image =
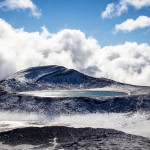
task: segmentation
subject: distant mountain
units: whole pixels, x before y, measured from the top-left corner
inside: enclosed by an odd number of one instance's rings
[[[114,85],[123,85],[123,84],[104,78],[96,78],[88,76],[73,69],[68,69],[64,67],[60,66],[58,66],[52,65],[54,66],[49,66],[33,67],[16,73],[2,81],[0,83],[4,88],[10,91],[21,91],[34,90],[53,89],[58,89],[83,88],[87,88],[104,87]]]

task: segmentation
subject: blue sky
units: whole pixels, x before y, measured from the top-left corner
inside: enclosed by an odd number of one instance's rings
[[[63,29],[67,28],[72,29],[78,29],[85,33],[88,36],[92,36],[98,40],[101,45],[112,45],[121,44],[127,41],[142,43],[150,43],[150,26],[142,29],[138,29],[128,33],[120,32],[114,35],[112,32],[116,24],[119,24],[130,18],[135,19],[139,16],[150,16],[150,7],[144,7],[138,10],[131,6],[129,6],[129,10],[118,17],[117,16],[110,18],[102,18],[101,15],[104,10],[108,4],[116,2],[112,0],[33,0],[33,3],[37,6],[38,10],[42,13],[42,16],[38,18],[31,16],[31,13],[29,9],[23,10],[19,9],[13,10],[8,10],[0,9],[0,18],[2,18],[12,25],[15,28],[19,28],[24,27],[25,31],[31,32],[35,31],[39,31],[41,26],[45,26],[51,32],[56,32]]]

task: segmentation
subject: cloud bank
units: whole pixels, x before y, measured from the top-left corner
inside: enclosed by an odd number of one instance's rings
[[[2,0],[4,1],[0,2],[0,8],[6,9],[8,10],[12,10],[19,9],[24,10],[29,9],[31,11],[31,15],[38,18],[39,16],[40,18],[41,14],[37,7],[32,1],[33,0]]]
[[[120,24],[117,24],[115,27],[114,31],[117,32],[121,31],[126,32],[130,32],[134,30],[143,28],[150,27],[150,17],[144,16],[139,16],[136,20],[132,19],[128,19],[124,22]]]
[[[75,30],[65,29],[60,31],[56,33],[51,33],[44,27],[42,27],[41,31],[33,32],[27,32],[23,29],[16,29],[2,19],[0,19],[0,80],[10,75],[15,72],[29,67],[43,65],[62,65],[69,68],[73,68],[88,74],[92,76],[109,78],[115,80],[126,83],[142,85],[150,85],[150,79],[149,81],[150,73],[150,46],[145,43],[142,44],[127,42],[121,45],[101,47],[95,39],[91,37],[87,37],[84,33],[79,30]]]
[[[120,16],[124,13],[128,11],[129,7],[131,6],[136,9],[141,9],[145,7],[149,7],[150,5],[150,0],[120,0],[119,3],[111,3],[107,5],[106,9],[102,12],[101,17],[104,18],[111,18],[115,16]]]

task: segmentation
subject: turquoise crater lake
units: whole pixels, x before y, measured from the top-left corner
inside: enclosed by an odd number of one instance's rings
[[[128,94],[122,92],[106,91],[87,91],[89,90],[81,91],[72,91],[66,90],[68,91],[37,91],[23,92],[20,94],[33,95],[31,96],[46,97],[101,97],[116,96],[123,96]]]

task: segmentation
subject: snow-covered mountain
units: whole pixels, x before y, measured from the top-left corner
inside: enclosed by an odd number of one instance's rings
[[[11,76],[0,82],[2,86],[6,89],[10,91],[18,91],[37,90],[50,89],[75,88],[82,88],[103,87],[113,85],[117,85],[122,84],[111,80],[103,78],[97,78],[91,77],[72,69],[68,69],[64,67],[60,66],[56,66],[52,65],[54,66],[49,66],[35,67],[24,70],[16,73]]]
[[[82,89],[101,88],[114,88],[120,90],[120,91],[132,94],[146,94],[150,93],[150,88],[148,87],[137,86],[120,83],[109,79],[103,78],[94,78],[79,72],[73,69],[68,69],[64,67],[60,66],[53,65],[51,66],[43,66],[33,67],[16,73],[5,79],[1,81],[0,82],[0,89],[3,89],[4,91],[15,92],[33,91],[44,90],[49,90],[49,89],[53,90],[68,89],[66,90],[75,89]]]

